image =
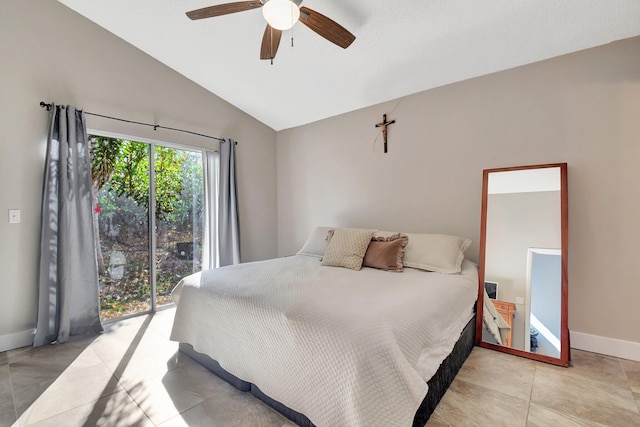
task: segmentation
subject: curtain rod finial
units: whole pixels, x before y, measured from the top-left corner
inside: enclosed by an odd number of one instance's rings
[[[41,101],[39,105],[40,105],[41,108],[46,108],[47,111],[50,111],[52,107],[52,104],[45,103],[44,101]]]

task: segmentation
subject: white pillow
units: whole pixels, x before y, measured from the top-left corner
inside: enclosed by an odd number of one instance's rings
[[[312,232],[303,246],[298,252],[297,255],[301,255],[310,256],[321,258],[323,257],[327,246],[327,235],[329,231],[335,229],[335,227],[323,227],[317,226]]]
[[[338,228],[335,231],[328,245],[322,260],[321,266],[331,266],[348,268],[354,270],[361,270],[363,259],[375,230],[371,230],[351,228]]]
[[[439,234],[418,234],[406,233],[410,239],[405,249],[404,262],[404,266],[442,273],[451,274],[455,274],[461,272],[461,265],[464,258],[464,251],[471,245],[471,240],[455,236]]]

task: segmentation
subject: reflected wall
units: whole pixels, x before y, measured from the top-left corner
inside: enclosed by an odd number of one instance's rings
[[[560,248],[560,191],[552,191],[493,194],[489,194],[487,208],[487,228],[485,270],[485,281],[494,281],[499,283],[498,300],[515,303],[515,314],[513,320],[512,343],[514,348],[525,350],[525,337],[529,334],[525,332],[527,305],[527,282],[526,278],[528,254],[528,248]]]

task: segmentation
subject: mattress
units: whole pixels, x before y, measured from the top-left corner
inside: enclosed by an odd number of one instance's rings
[[[182,280],[173,292],[177,307],[171,338],[190,345],[218,362],[221,367],[238,378],[256,385],[265,394],[307,417],[317,426],[349,425],[376,426],[411,425],[414,415],[428,391],[427,381],[451,351],[463,328],[472,316],[477,293],[477,270],[475,264],[465,260],[461,274],[451,276],[408,268],[402,273],[385,272],[367,268],[360,271],[320,266],[319,259],[300,255],[290,257],[226,267],[192,275]]]

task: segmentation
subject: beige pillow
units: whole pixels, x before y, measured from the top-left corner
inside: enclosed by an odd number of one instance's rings
[[[375,230],[371,230],[350,228],[337,228],[334,232],[332,237],[328,244],[322,260],[321,266],[332,266],[348,268],[354,270],[361,270],[363,259]]]
[[[464,252],[472,242],[468,239],[450,235],[436,234],[417,234],[407,233],[409,239],[409,243],[405,249],[404,266],[442,273],[453,274],[461,272],[461,265],[464,258]]]
[[[382,237],[374,236],[368,246],[363,262],[364,266],[380,269],[387,271],[403,272],[403,263],[402,259],[404,254],[404,249],[408,243],[408,236],[400,233],[395,234],[387,237]]]

